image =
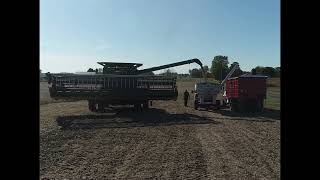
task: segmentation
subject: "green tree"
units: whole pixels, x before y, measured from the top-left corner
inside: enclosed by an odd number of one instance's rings
[[[253,68],[251,71],[252,76],[253,75],[256,75],[257,73],[256,68]]]
[[[274,68],[272,67],[265,67],[262,72],[263,74],[269,76],[270,77],[274,77],[276,74],[276,72]]]
[[[189,70],[189,72],[191,77],[194,78],[201,78],[202,76],[202,70],[200,69],[195,68],[191,70]]]
[[[231,76],[232,77],[237,77],[242,75],[243,74],[245,73],[241,70],[240,65],[234,72]],[[239,63],[237,62],[233,62],[230,66],[228,72],[229,73],[236,64],[239,65]]]
[[[229,57],[225,56],[218,55],[217,57],[216,55],[212,61],[211,69],[210,69],[212,74],[216,80],[218,80],[222,81],[225,76],[227,75],[229,67],[228,69],[228,67],[229,61],[228,63],[228,58]]]
[[[203,65],[203,69],[205,73],[208,73],[209,72],[209,68],[206,64],[204,67]]]
[[[258,66],[255,68],[256,74],[263,74],[264,67],[260,66]]]
[[[275,77],[280,77],[281,71],[280,67],[276,67],[275,69],[276,73],[275,71]]]
[[[277,69],[272,67],[267,67],[257,66],[256,68],[252,69],[252,73],[254,71],[257,73],[255,74],[259,74],[271,77],[280,77],[280,68],[278,68],[279,72],[277,72]]]
[[[170,69],[167,69],[165,72],[161,73],[160,74],[160,75],[169,76],[173,76],[177,77],[178,75],[179,74]]]
[[[87,72],[96,72],[91,68],[89,68]]]
[[[141,75],[153,75],[155,74],[151,71],[151,72],[144,73]]]

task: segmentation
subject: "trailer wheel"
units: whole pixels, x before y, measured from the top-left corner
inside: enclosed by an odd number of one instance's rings
[[[257,105],[258,107],[257,109],[260,113],[263,109],[263,104],[264,106],[263,102],[264,104],[263,98],[259,98],[257,101]]]
[[[231,110],[235,112],[238,112],[239,108],[238,109],[239,104],[238,100],[234,99],[232,99],[231,102]]]
[[[249,105],[248,101],[244,99],[240,99],[240,100],[237,105],[237,111],[240,112],[244,112],[248,111],[249,107],[248,105]]]

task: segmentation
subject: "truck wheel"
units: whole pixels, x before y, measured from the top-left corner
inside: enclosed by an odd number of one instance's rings
[[[216,105],[219,106],[220,106],[221,103],[220,100],[216,100]]]
[[[102,103],[97,103],[97,106],[96,111],[99,112],[104,112],[104,107]]]
[[[221,105],[221,101],[220,100],[216,100],[216,109],[219,110]]]

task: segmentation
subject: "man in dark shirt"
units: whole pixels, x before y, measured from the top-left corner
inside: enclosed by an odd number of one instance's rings
[[[184,93],[184,105],[187,106],[189,97],[189,92],[186,90]]]

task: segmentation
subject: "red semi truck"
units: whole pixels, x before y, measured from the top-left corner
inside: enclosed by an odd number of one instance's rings
[[[231,78],[229,78],[226,83],[226,95],[228,103],[230,103],[232,112],[233,111],[240,112],[250,112],[261,111],[263,110],[264,102],[265,98],[266,100],[266,89],[267,91],[266,84],[267,76],[253,75],[244,75],[242,76]]]

